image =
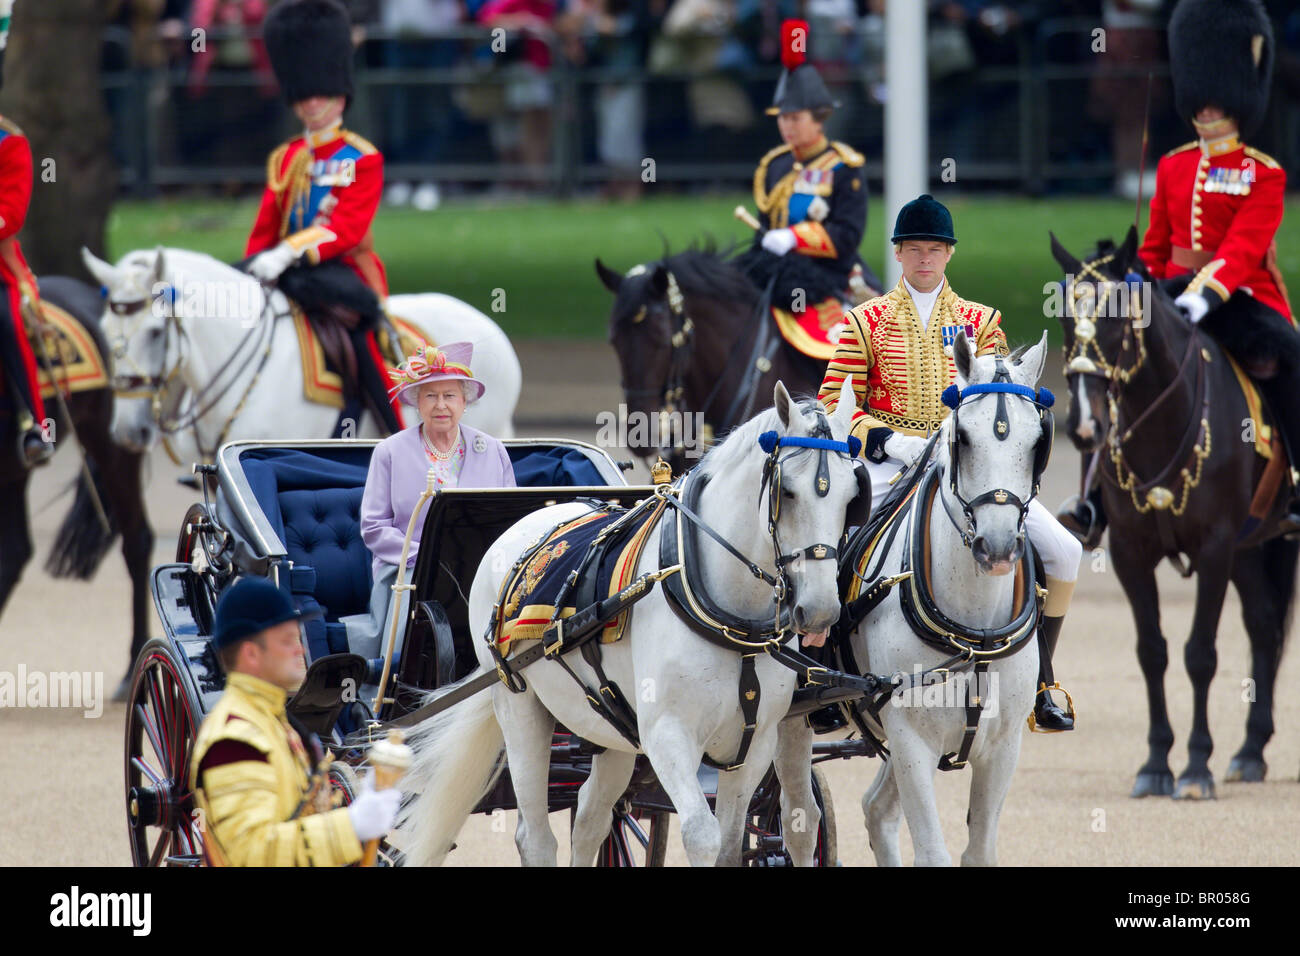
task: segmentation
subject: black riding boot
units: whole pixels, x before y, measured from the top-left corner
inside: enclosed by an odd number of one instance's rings
[[[1274,378],[1255,382],[1272,413],[1276,427],[1282,436],[1291,465],[1295,468],[1300,450],[1300,379],[1300,373],[1287,374],[1282,370]],[[1300,533],[1300,490],[1292,485],[1290,498],[1286,510],[1279,523],[1279,529],[1282,533],[1293,537]]]
[[[380,370],[376,368],[369,349],[369,336],[364,330],[356,330],[349,333],[357,359],[358,378],[366,406],[379,420],[382,427],[387,434],[394,434],[403,428],[398,420],[392,408],[385,379]]]
[[[1090,550],[1097,547],[1107,525],[1107,520],[1103,505],[1100,485],[1096,484],[1086,497],[1074,496],[1066,501],[1057,512],[1056,516],[1059,522],[1071,533],[1079,539],[1085,549]],[[1092,456],[1085,455],[1082,459],[1082,470],[1085,476]],[[1100,450],[1093,454],[1101,454]]]
[[[1032,727],[1039,732],[1059,732],[1074,730],[1073,714],[1063,710],[1054,703],[1048,689],[1055,683],[1051,660],[1065,616],[1051,617],[1044,616],[1041,620],[1039,631],[1039,645],[1040,665]]]

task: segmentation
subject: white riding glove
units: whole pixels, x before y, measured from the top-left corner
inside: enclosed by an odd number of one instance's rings
[[[923,452],[928,442],[926,438],[895,433],[884,442],[883,449],[888,456],[909,465]]]
[[[278,245],[255,256],[248,264],[248,273],[262,282],[271,283],[278,279],[283,272],[298,259],[299,252],[285,242],[280,242]]]
[[[369,776],[363,780],[354,800],[347,808],[350,820],[359,841],[364,842],[382,837],[392,829],[400,806],[401,792],[396,787],[374,792]]]
[[[793,230],[786,228],[770,230],[766,232],[761,241],[762,248],[779,256],[784,255],[796,246],[797,240]]]
[[[1191,323],[1196,324],[1209,312],[1209,306],[1207,300],[1201,294],[1185,292],[1176,298],[1175,303],[1182,311],[1185,316]]]

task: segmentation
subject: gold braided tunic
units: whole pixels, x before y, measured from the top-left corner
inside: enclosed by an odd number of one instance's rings
[[[312,766],[300,737],[289,724],[285,712],[286,692],[272,683],[235,671],[228,675],[225,693],[201,724],[190,765],[197,805],[203,812],[205,854],[211,864],[238,866],[342,866],[361,860],[362,848],[344,807],[319,814],[303,802],[310,789]],[[211,747],[225,740],[242,746],[250,758],[207,767],[200,778],[200,766]],[[251,759],[254,750],[262,759]]]
[[[940,401],[943,390],[954,381],[956,370],[950,352],[957,333],[963,330],[975,344],[977,355],[1008,352],[998,310],[958,297],[945,279],[927,326],[923,324],[902,278],[893,290],[851,310],[817,396],[829,411],[834,411],[845,376],[851,374],[858,408],[852,421],[851,434],[860,438],[866,451],[870,430],[884,428],[915,436],[927,436],[940,426],[950,410]]]

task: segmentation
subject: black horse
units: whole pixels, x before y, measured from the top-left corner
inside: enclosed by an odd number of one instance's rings
[[[1245,741],[1230,762],[1227,780],[1255,782],[1265,778],[1264,746],[1273,734],[1273,693],[1292,601],[1299,544],[1274,536],[1286,503],[1285,478],[1251,508],[1267,464],[1241,435],[1251,414],[1233,369],[1220,347],[1200,328],[1189,323],[1136,256],[1137,232],[1131,228],[1122,247],[1103,241],[1094,256],[1081,263],[1051,237],[1053,256],[1065,271],[1063,324],[1070,395],[1069,434],[1079,451],[1100,456],[1096,466],[1111,537],[1110,555],[1136,620],[1138,657],[1147,686],[1149,710],[1148,759],[1139,771],[1131,796],[1164,795],[1201,800],[1216,795],[1208,762],[1213,747],[1207,713],[1208,690],[1217,666],[1216,633],[1228,582],[1237,588],[1251,647],[1254,695],[1248,711]],[[1163,683],[1169,653],[1161,630],[1155,568],[1168,556],[1185,576],[1197,575],[1195,615],[1183,658],[1195,692],[1188,764],[1174,785],[1167,757],[1175,739],[1168,718]]]
[[[148,576],[153,534],[147,520],[142,491],[142,455],[118,448],[110,439],[114,394],[109,386],[66,395],[66,408],[73,422],[66,421],[63,403],[53,397],[46,402],[47,416],[52,420],[55,448],[73,444],[72,428],[86,455],[87,465],[110,527],[106,532],[83,470],[77,481],[72,506],[61,525],[45,566],[54,577],[90,579],[118,534],[132,584],[132,638],[128,666],[148,639],[149,601]],[[0,614],[5,606],[33,552],[27,509],[27,491],[30,480],[41,473],[27,470],[18,458],[18,429],[11,389],[3,388],[4,399],[0,399]],[[109,353],[98,323],[104,304],[97,290],[75,279],[55,276],[40,280],[41,297],[76,318],[107,360]]]
[[[782,339],[768,308],[758,308],[762,293],[724,252],[707,247],[689,249],[634,268],[624,275],[595,260],[597,275],[615,297],[609,320],[609,338],[618,356],[629,423],[626,445],[640,457],[661,453],[677,473],[703,453],[696,415],[717,437],[762,409],[777,380],[784,382],[792,394],[817,394],[826,365],[798,352]],[[640,429],[631,421],[654,423]]]

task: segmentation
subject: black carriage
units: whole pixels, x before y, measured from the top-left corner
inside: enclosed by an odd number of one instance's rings
[[[288,706],[338,757],[330,771],[331,782],[350,800],[354,767],[365,755],[353,742],[412,712],[424,692],[461,678],[476,668],[466,599],[481,557],[498,535],[524,515],[543,506],[580,499],[628,505],[652,493],[652,488],[627,485],[620,469],[602,450],[581,441],[507,440],[519,487],[508,489],[449,489],[428,503],[402,648],[385,701],[371,710],[384,661],[352,653],[344,617],[367,612],[371,587],[370,554],[360,539],[358,514],[373,441],[233,442],[222,447],[214,465],[204,466],[205,502],[192,505],[182,522],[175,562],[154,568],[150,584],[165,636],[145,645],[133,668],[126,725],[125,790],[133,864],[141,866],[198,864],[202,838],[189,777],[190,753],[200,722],[222,691],[225,676],[208,645],[217,597],[236,576],[266,576],[290,591],[299,607],[321,607],[323,617],[304,626],[309,675]],[[597,859],[601,865],[661,865],[666,851],[671,804],[642,756]],[[743,858],[750,865],[788,864],[780,833],[779,786],[770,768],[753,799]],[[593,751],[587,743],[559,727],[552,743],[550,809],[575,811],[578,789],[588,776]],[[813,791],[823,814],[816,855],[820,866],[836,862],[834,813],[824,778],[814,769]],[[516,807],[507,769],[478,808],[481,813]],[[817,743],[815,760],[852,756],[866,751],[855,740]],[[701,767],[706,794],[716,793],[716,771]]]

